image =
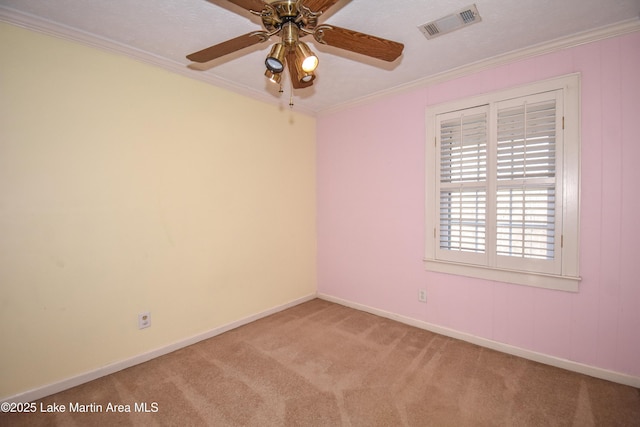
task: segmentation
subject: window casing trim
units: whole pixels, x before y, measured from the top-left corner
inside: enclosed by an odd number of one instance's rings
[[[576,73],[529,84],[428,107],[426,115],[427,138],[426,151],[426,225],[424,266],[427,270],[516,284],[576,292],[580,281],[579,268],[580,142],[580,74]],[[438,256],[439,249],[435,231],[439,223],[439,218],[434,205],[437,198],[437,182],[439,178],[434,172],[437,168],[436,162],[439,157],[436,145],[436,135],[438,131],[436,124],[438,115],[482,106],[507,100],[561,89],[563,93],[563,104],[562,108],[564,141],[562,149],[560,166],[563,172],[557,185],[562,187],[561,219],[562,229],[558,231],[558,237],[563,240],[560,250],[561,268],[553,273],[517,270],[501,267],[455,261]],[[496,257],[488,252],[487,257]]]
[[[579,276],[565,276],[539,273],[516,270],[511,270],[500,268],[431,259],[425,259],[424,263],[426,270],[436,272],[463,276],[493,281],[557,290],[572,292],[578,292],[581,279]]]

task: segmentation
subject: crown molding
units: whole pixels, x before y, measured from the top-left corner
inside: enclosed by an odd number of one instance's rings
[[[550,53],[585,44],[634,32],[640,30],[640,16],[614,24],[579,33],[479,61],[437,74],[428,76],[411,82],[317,111],[296,104],[296,112],[313,116],[319,116],[375,102],[383,98],[472,74],[512,62]],[[184,64],[142,51],[109,39],[101,38],[86,32],[62,25],[0,5],[0,21],[5,22],[37,32],[67,40],[76,42],[105,51],[125,56],[194,79],[210,84],[271,105],[282,107],[281,99],[219,77],[189,68]]]
[[[272,105],[281,107],[282,102],[281,98],[275,98],[266,93],[258,91],[189,67],[183,63],[167,59],[123,44],[109,39],[99,37],[89,33],[53,22],[42,18],[0,5],[0,22],[4,22],[43,34],[78,43],[115,54],[126,56],[137,61],[162,68],[169,71],[225,89],[246,97]],[[313,116],[316,112],[297,105],[295,112]]]
[[[372,103],[386,97],[455,79],[517,61],[554,52],[606,39],[640,31],[640,17],[635,17],[615,24],[557,39],[489,58],[433,75],[428,76],[414,81],[347,102],[319,111],[317,115],[331,114],[343,110]]]

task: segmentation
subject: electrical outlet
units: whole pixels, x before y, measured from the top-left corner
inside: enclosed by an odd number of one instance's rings
[[[426,303],[427,301],[427,294],[426,289],[420,289],[418,293],[418,301]]]
[[[138,316],[138,328],[141,329],[147,328],[151,326],[151,323],[150,312],[143,312],[145,313],[140,313]]]

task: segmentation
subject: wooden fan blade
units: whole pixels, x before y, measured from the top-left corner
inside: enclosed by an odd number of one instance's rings
[[[288,68],[290,78],[294,89],[299,89],[308,87],[313,85],[313,81],[307,82],[301,81],[295,63],[296,57],[294,52],[289,52],[286,57],[286,61]]]
[[[332,6],[340,0],[307,0],[303,2],[304,6],[308,8],[313,12],[319,12],[323,13]]]
[[[402,53],[404,45],[400,43],[378,37],[331,25],[319,26],[314,35],[315,39],[319,42],[335,47],[347,50],[375,58],[390,62],[396,60]]]
[[[267,39],[262,32],[252,32],[226,41],[191,54],[187,55],[188,59],[195,62],[202,63],[207,62],[212,60],[264,41]]]
[[[258,12],[262,11],[264,9],[265,5],[262,0],[227,0],[227,1],[243,8],[250,11],[252,10]]]

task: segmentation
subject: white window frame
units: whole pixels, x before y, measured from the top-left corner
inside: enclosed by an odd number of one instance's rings
[[[526,85],[428,107],[426,113],[426,227],[424,263],[426,270],[516,284],[573,292],[577,292],[580,280],[579,271],[580,168],[580,74],[571,74]],[[496,242],[496,180],[488,176],[496,173],[494,152],[496,141],[497,105],[513,99],[547,93],[558,92],[557,112],[558,116],[556,166],[556,242],[554,259],[550,262],[517,258],[509,259],[497,255]],[[488,113],[488,145],[487,166],[488,182],[486,232],[486,251],[481,254],[440,249],[439,187],[440,183],[440,149],[438,145],[438,119],[462,110],[473,109],[486,109]]]

